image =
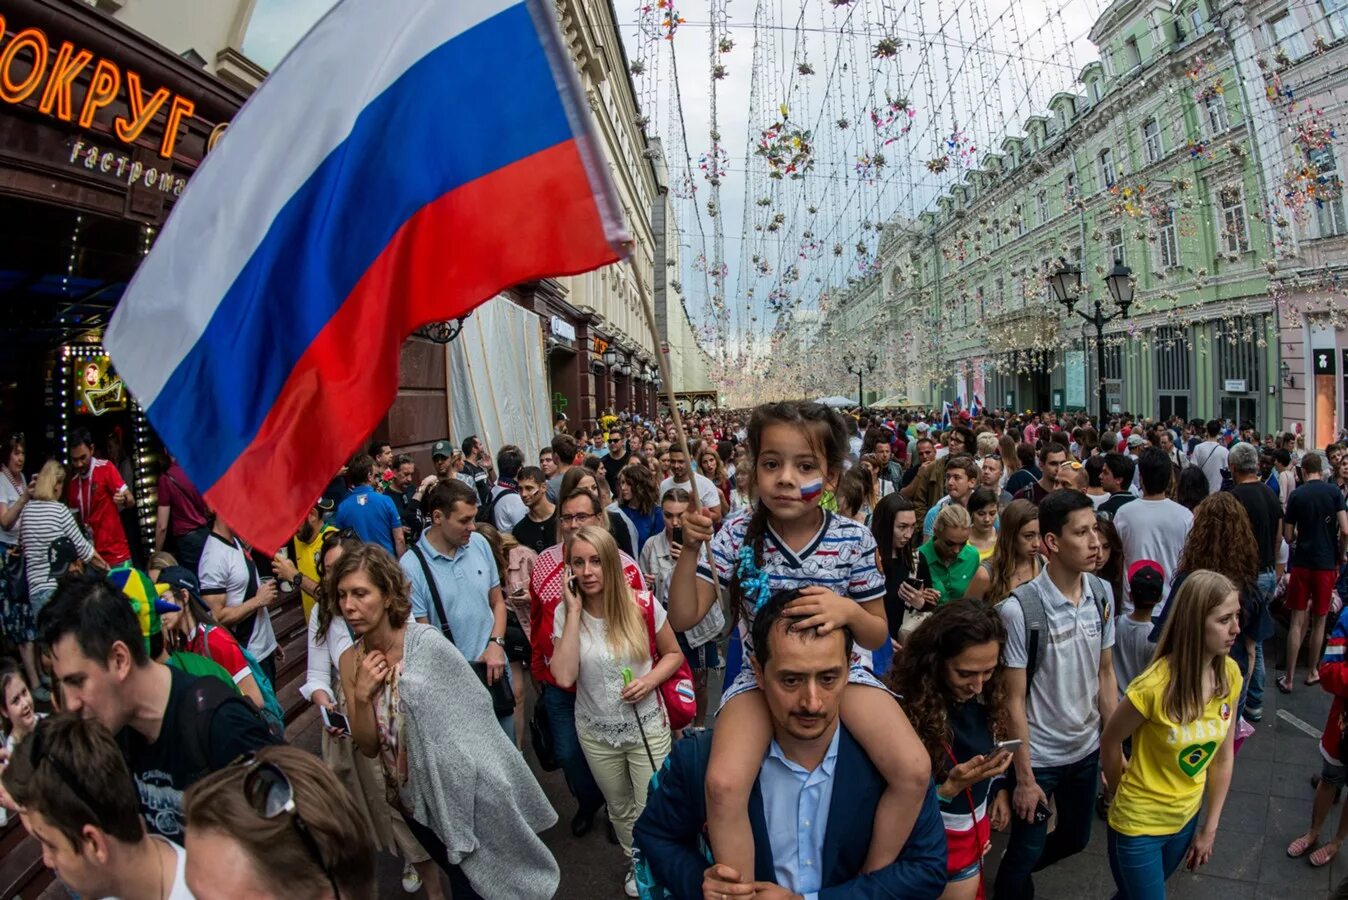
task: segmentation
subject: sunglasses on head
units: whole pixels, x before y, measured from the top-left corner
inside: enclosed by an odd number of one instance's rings
[[[293,826],[314,862],[318,864],[329,881],[334,897],[340,899],[341,895],[331,869],[324,860],[319,846],[301,815],[295,802],[292,784],[282,769],[274,763],[257,761],[255,755],[250,752],[240,757],[234,764],[249,768],[244,778],[243,789],[245,799],[255,814],[269,821],[287,813]]]

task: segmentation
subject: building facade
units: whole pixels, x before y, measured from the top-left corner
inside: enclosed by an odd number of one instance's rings
[[[556,4],[560,26],[577,68],[609,170],[635,241],[632,260],[584,275],[520,285],[502,295],[537,315],[537,326],[545,335],[545,370],[554,413],[565,413],[575,426],[591,423],[605,410],[655,414],[660,394],[656,355],[661,344],[668,345],[675,390],[706,388],[709,368],[680,302],[661,318],[660,342],[653,338],[642,313],[634,267],[650,290],[659,290],[655,261],[663,246],[678,248],[679,240],[669,207],[658,142],[646,138],[610,0],[564,0]],[[326,7],[322,2],[299,5],[285,0],[219,0],[203,7],[166,0],[85,0],[87,5],[157,42],[188,65],[243,96],[254,90]],[[413,336],[403,350],[400,396],[376,435],[424,457],[431,443],[449,434],[449,348],[427,345],[425,336]],[[665,299],[656,292],[656,306]]]
[[[883,307],[904,325],[899,339],[919,338],[897,364],[896,385],[916,404],[957,397],[1012,408],[1096,410],[1096,387],[1103,379],[1109,410],[1144,415],[1230,418],[1266,431],[1309,425],[1311,349],[1343,349],[1343,302],[1333,275],[1344,262],[1342,200],[1338,198],[1334,156],[1340,139],[1329,124],[1344,68],[1334,2],[1296,4],[1299,33],[1334,35],[1331,40],[1308,37],[1304,56],[1288,60],[1277,54],[1276,36],[1290,34],[1275,4],[1228,4],[1216,18],[1203,0],[1118,0],[1105,11],[1090,33],[1100,52],[1070,87],[968,171],[911,227],[895,228],[881,244]],[[1114,311],[1104,280],[1118,262],[1130,268],[1136,297],[1128,316],[1105,326],[1103,372],[1097,363],[1095,329],[1057,303],[1047,281],[1061,259],[1082,270],[1082,290],[1074,309]],[[843,347],[862,336],[876,316],[853,312],[873,302],[874,288],[860,283],[831,305],[830,320]],[[936,158],[927,167],[941,172],[959,161]],[[1291,88],[1302,103],[1285,102],[1292,78],[1305,83]]]

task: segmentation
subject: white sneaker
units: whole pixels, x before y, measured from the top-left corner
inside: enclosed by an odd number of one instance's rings
[[[406,863],[404,869],[401,882],[403,890],[409,894],[415,893],[422,888],[422,881],[415,869],[410,863]]]
[[[633,867],[630,863],[626,873],[624,884],[625,895],[630,898],[635,898],[639,896],[635,878],[635,872]]]

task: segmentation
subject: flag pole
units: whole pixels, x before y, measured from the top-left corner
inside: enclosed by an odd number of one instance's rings
[[[635,282],[646,322],[655,348],[658,368],[675,427],[677,443],[691,467],[693,463],[681,414],[675,398],[668,358],[668,346],[661,340],[656,323],[652,300],[636,260],[636,242],[629,245],[628,263]],[[698,511],[700,506],[694,474],[690,467],[690,506],[693,511]]]
[[[675,427],[677,443],[689,465],[690,496],[689,507],[696,513],[700,508],[695,471],[680,411],[674,395],[673,384],[668,359],[668,347],[661,339],[657,327],[652,300],[636,259],[636,241],[628,245],[628,263],[634,279],[646,322],[656,351],[658,368]],[[717,601],[728,616],[730,611],[725,610],[723,597],[710,542],[704,545],[707,561],[713,574],[712,584],[715,589]]]

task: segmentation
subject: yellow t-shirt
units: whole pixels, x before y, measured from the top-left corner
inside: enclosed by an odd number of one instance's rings
[[[1122,834],[1133,836],[1157,836],[1177,833],[1199,810],[1209,766],[1233,723],[1243,681],[1236,663],[1227,656],[1225,666],[1229,692],[1208,702],[1199,720],[1181,726],[1172,721],[1163,710],[1164,694],[1171,680],[1168,659],[1158,659],[1133,680],[1125,694],[1146,721],[1132,736],[1132,754],[1109,812],[1109,826]]]
[[[330,526],[321,527],[310,542],[303,542],[297,533],[293,539],[293,550],[295,554],[293,561],[302,575],[316,582],[319,581],[317,567],[317,555],[321,548],[324,536],[335,529]],[[304,621],[308,622],[313,606],[316,601],[314,597],[307,592],[302,592],[302,602],[304,614]]]

